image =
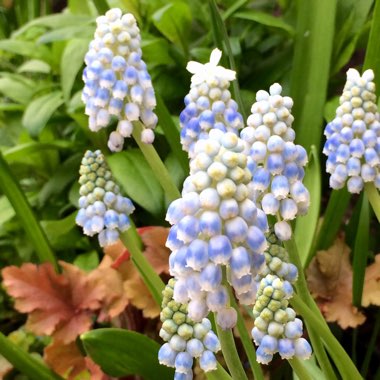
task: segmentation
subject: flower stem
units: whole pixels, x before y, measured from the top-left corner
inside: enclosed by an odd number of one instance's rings
[[[260,365],[256,359],[256,353],[251,339],[247,330],[239,307],[231,290],[231,286],[228,286],[229,295],[230,297],[231,305],[237,312],[237,327],[240,337],[242,343],[245,351],[254,376],[255,380],[264,380],[264,376]]]
[[[133,136],[145,158],[152,169],[157,179],[164,190],[167,197],[170,202],[176,200],[174,199],[180,198],[181,194],[173,181],[167,169],[159,156],[157,152],[152,144],[147,144],[142,142],[141,139],[142,126],[140,122],[137,121],[132,124],[134,125],[133,132]]]
[[[365,184],[365,189],[368,199],[377,218],[380,223],[380,196],[378,191],[373,182],[368,182],[366,183]]]
[[[123,243],[130,253],[133,261],[143,279],[144,282],[150,291],[157,304],[161,307],[162,299],[162,292],[165,286],[165,285],[159,276],[154,270],[146,258],[143,254],[140,248],[139,238],[136,229],[132,225],[128,230],[120,234],[120,238]]]
[[[307,370],[299,359],[295,357],[296,358],[291,359],[288,359],[289,364],[290,364],[294,372],[298,377],[301,380],[313,380],[312,375],[311,377],[309,373]]]
[[[234,380],[248,380],[244,370],[237,351],[234,339],[232,332],[232,329],[223,330],[216,322],[216,328],[218,336],[220,341],[223,354],[225,360],[231,375]]]
[[[308,290],[307,283],[304,274],[302,265],[294,238],[293,236],[289,241],[284,242],[284,246],[288,252],[291,262],[298,268],[298,279],[295,286],[299,295],[307,304],[310,308],[314,309],[314,305],[316,308],[316,315],[324,320],[314,302]],[[336,379],[334,371],[320,339],[319,334],[314,325],[311,324],[307,321],[305,321],[317,359],[323,371],[329,379]]]
[[[63,380],[63,378],[58,375],[51,370],[47,367],[39,360],[38,360],[24,351],[12,342],[5,336],[0,332],[0,354],[12,364],[16,368],[31,379],[34,380]]]
[[[360,374],[346,352],[331,332],[324,320],[322,321],[316,314],[298,295],[294,295],[290,302],[297,312],[303,316],[314,328],[318,333],[320,337],[324,342],[326,347],[338,368],[344,380],[357,380],[362,378]]]
[[[0,188],[8,199],[12,205],[22,226],[31,242],[34,246],[35,251],[38,257],[41,262],[51,262],[57,271],[58,269],[56,258],[51,248],[47,237],[36,218],[30,205],[24,193],[15,179],[7,163],[0,151]]]

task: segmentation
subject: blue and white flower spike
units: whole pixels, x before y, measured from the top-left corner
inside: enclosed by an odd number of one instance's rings
[[[167,342],[161,348],[158,354],[159,362],[164,365],[175,368],[175,374],[174,379],[193,379],[193,375],[192,368],[194,359],[199,359],[200,366],[203,371],[208,372],[216,369],[217,363],[215,355],[220,349],[220,344],[217,336],[211,329],[211,323],[207,318],[203,318],[200,322],[196,322],[191,319],[188,314],[188,306],[177,302],[173,298],[176,279],[170,279],[163,292],[162,310],[160,316],[162,327],[159,334],[162,339]]]
[[[152,143],[154,139],[153,130],[157,123],[157,117],[153,111],[156,105],[155,95],[150,76],[145,63],[142,59],[142,53],[140,45],[140,32],[133,15],[128,13],[124,15],[120,9],[115,7],[96,19],[97,25],[94,38],[90,43],[85,59],[86,66],[83,72],[83,79],[85,84],[82,94],[82,99],[86,106],[85,112],[89,117],[89,128],[95,132],[109,125],[113,117],[118,120],[117,128],[109,135],[108,146],[111,151],[118,151],[122,150],[125,138],[130,137],[133,131],[133,122],[140,120],[145,127],[142,132],[141,138],[144,143]]]
[[[134,207],[130,199],[122,196],[118,186],[114,181],[111,173],[100,150],[94,152],[90,151],[86,152],[81,162],[79,183],[80,185],[79,211],[76,217],[76,223],[83,228],[84,234],[91,236],[98,234],[99,243],[103,247],[115,243],[119,237],[119,233],[127,230],[130,226],[130,221],[128,216],[134,211]]]
[[[189,316],[195,321],[201,321],[210,311],[217,312],[216,322],[224,329],[231,328],[236,324],[236,311],[230,307],[228,293],[222,282],[222,275],[224,268],[228,267],[228,280],[233,287],[240,302],[249,305],[254,304],[256,289],[255,276],[262,271],[265,261],[263,253],[268,245],[264,233],[268,228],[266,216],[250,198],[248,186],[253,176],[247,166],[247,156],[243,153],[244,143],[235,133],[212,129],[206,138],[198,140],[194,147],[194,157],[190,163],[190,175],[185,181],[181,198],[173,202],[169,207],[166,218],[172,225],[166,245],[172,250],[169,261],[170,272],[177,280],[174,292],[174,299],[179,302],[189,304],[188,308]]]
[[[259,204],[267,215],[275,215],[279,219],[275,226],[275,232],[280,240],[289,240],[291,236],[291,228],[288,222],[298,215],[303,215],[307,213],[310,201],[310,194],[302,182],[304,175],[304,166],[308,160],[306,151],[302,146],[294,144],[295,132],[292,128],[293,117],[291,111],[294,102],[290,97],[281,95],[282,87],[276,83],[270,87],[269,92],[261,90],[256,93],[256,100],[251,109],[252,114],[247,119],[247,127],[242,130],[240,136],[246,143],[246,153],[249,157],[248,165],[253,175],[251,187],[253,191],[255,201]]]
[[[194,157],[194,145],[197,140],[203,138],[207,138],[208,132],[213,128],[217,128],[224,132],[233,132],[237,134],[237,131],[243,127],[243,119],[241,115],[238,111],[237,103],[231,98],[231,94],[228,89],[231,81],[236,79],[236,72],[217,65],[221,58],[222,52],[218,49],[214,49],[211,54],[209,63],[203,64],[194,61],[190,61],[187,66],[187,70],[193,74],[191,81],[191,88],[189,93],[185,98],[185,109],[180,113],[181,141],[184,150],[188,152],[190,157]]]
[[[255,319],[254,326],[252,330],[252,337],[258,348],[256,352],[258,363],[267,364],[273,359],[273,355],[278,352],[283,359],[289,359],[296,357],[303,359],[307,359],[311,356],[312,350],[310,345],[306,339],[302,338],[303,330],[302,320],[296,318],[296,314],[293,309],[289,307],[289,299],[292,297],[293,291],[292,285],[286,280],[281,280],[277,275],[267,274],[261,281],[257,294],[257,298],[253,310],[253,314]]]
[[[380,190],[380,118],[376,102],[374,75],[373,70],[366,70],[361,77],[356,69],[348,69],[347,74],[347,79],[334,120],[327,124],[324,133],[327,139],[322,152],[328,156],[326,164],[326,171],[331,174],[330,179],[330,186],[334,189],[340,189],[347,185],[349,193],[361,193],[365,182],[372,182]]]

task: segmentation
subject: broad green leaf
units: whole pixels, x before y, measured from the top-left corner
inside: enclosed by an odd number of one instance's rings
[[[80,240],[82,236],[81,232],[76,227],[75,219],[77,212],[75,212],[62,219],[58,220],[41,221],[41,225],[52,247],[56,250],[61,250],[68,249],[74,246],[76,242]]]
[[[153,15],[152,19],[155,26],[164,36],[172,42],[182,47],[183,51],[187,52],[188,49],[187,44],[187,36],[190,29],[192,18],[190,9],[188,4],[178,1],[174,1],[157,10]]]
[[[134,374],[142,376],[146,380],[173,380],[174,370],[158,364],[158,352],[160,345],[144,335],[131,331],[113,328],[106,329],[99,329],[90,331],[81,335],[82,342],[86,351],[95,362],[100,365],[103,371],[108,374],[115,377],[122,377]]]
[[[70,96],[73,85],[76,77],[83,64],[85,55],[88,50],[89,41],[84,39],[71,39],[67,44],[62,55],[61,62],[61,83],[64,99],[68,102]]]
[[[368,199],[365,193],[363,192],[360,211],[353,251],[353,260],[352,264],[353,268],[353,304],[359,307],[361,306],[361,302],[368,254],[369,248],[370,218],[369,213],[369,204]]]
[[[43,204],[47,201],[47,199],[56,194],[60,194],[66,187],[78,177],[78,173],[82,156],[81,153],[76,153],[68,158],[63,164],[59,166],[51,178],[48,180],[39,193],[38,198],[40,203]]]
[[[73,25],[65,27],[58,29],[54,29],[42,35],[38,40],[39,43],[44,44],[56,41],[63,41],[68,40],[74,38],[86,38],[86,36],[89,40],[92,38],[94,31],[94,25],[80,24],[78,25]]]
[[[327,123],[331,121],[335,118],[336,112],[337,107],[338,109],[339,103],[339,96],[336,96],[331,99],[325,104],[324,113],[324,118]]]
[[[12,206],[8,200],[5,196],[1,196],[0,199],[0,226],[1,226],[6,222],[12,218],[15,214],[14,210]]]
[[[19,67],[17,71],[20,73],[28,72],[35,73],[41,73],[46,74],[50,73],[51,69],[50,65],[45,62],[41,60],[34,59],[32,60],[27,61]]]
[[[0,79],[0,91],[3,95],[12,100],[19,103],[23,104],[27,104],[30,100],[34,92],[35,88],[33,87],[34,83],[33,81],[22,78],[21,75],[13,74],[4,74]]]
[[[23,125],[28,131],[30,135],[34,137],[38,136],[39,132],[43,129],[50,118],[53,114],[64,102],[61,91],[54,91],[35,99],[29,104],[24,113],[22,121]]]
[[[67,13],[56,13],[58,14],[53,14],[46,16],[40,17],[33,20],[23,26],[13,33],[13,38],[20,35],[30,28],[36,26],[41,26],[49,28],[58,29],[68,26],[76,25],[80,25],[87,24],[94,21],[93,17],[86,16],[82,15],[75,15]],[[78,0],[74,0],[78,2]]]
[[[305,265],[310,259],[309,257],[315,235],[319,217],[321,198],[321,181],[319,157],[318,151],[314,145],[311,149],[309,161],[305,171],[304,185],[309,190],[310,196],[310,206],[307,215],[298,217],[296,220],[295,231],[295,238],[302,264]]]
[[[70,13],[77,15],[89,15],[91,14],[91,10],[89,5],[89,1],[87,0],[79,0],[81,1],[75,0],[68,0],[68,7],[70,11]]]
[[[107,157],[107,160],[112,172],[116,179],[122,186],[129,197],[149,212],[157,216],[162,215],[164,204],[164,193],[152,170],[139,150],[135,149],[114,154],[111,156]]]
[[[87,272],[89,272],[97,268],[99,264],[99,260],[98,253],[94,250],[89,252],[88,252],[78,255],[75,259],[73,263],[81,269]]]
[[[143,53],[144,60],[149,63],[150,67],[153,67],[161,65],[172,65],[174,62],[173,58],[169,54],[169,49],[170,47],[168,41],[162,38],[158,38],[150,36],[145,39],[143,35],[142,39],[141,46]]]
[[[304,368],[305,368],[309,375],[313,380],[329,380],[317,364],[316,358],[314,354],[307,360],[300,360],[300,362]],[[293,372],[293,379],[296,380],[303,380],[303,379],[297,376],[295,372]]]
[[[0,50],[3,50],[12,53],[30,57],[43,60],[43,61],[50,62],[50,51],[47,47],[43,45],[39,45],[33,42],[12,39],[0,40]]]
[[[295,32],[292,26],[279,17],[273,16],[267,13],[262,12],[253,10],[247,10],[243,12],[238,12],[233,15],[233,17],[247,20],[256,22],[263,25],[280,29],[285,31],[291,35],[293,35]]]

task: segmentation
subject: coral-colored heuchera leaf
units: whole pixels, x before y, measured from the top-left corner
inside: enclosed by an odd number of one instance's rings
[[[365,317],[357,308],[352,305],[352,268],[349,259],[350,250],[342,238],[338,238],[328,250],[318,252],[316,256],[311,263],[307,271],[308,282],[311,292],[316,299],[320,308],[328,322],[336,322],[344,329],[357,326],[365,322]]]
[[[362,299],[362,305],[365,306],[373,305],[380,306],[380,254],[375,255],[375,262],[366,268],[364,284]]]
[[[13,266],[5,268],[2,272],[4,285],[7,291],[15,300],[15,307],[18,311],[29,314],[26,327],[35,334],[49,335],[65,343],[75,340],[78,335],[90,329],[92,322],[93,312],[101,307],[101,301],[104,297],[106,290],[104,285],[88,276],[75,266],[67,263],[60,263],[64,270],[63,274],[57,274],[50,263],[45,263],[39,266],[29,263],[23,264],[20,268]]]
[[[54,371],[68,380],[72,380],[80,378],[91,378],[91,380],[107,380],[111,378],[101,371],[100,367],[91,360],[91,358],[82,356],[82,355],[75,342],[64,344],[58,341],[54,341],[44,349],[44,360]]]
[[[154,300],[134,265],[130,260],[130,255],[123,244],[120,241],[115,244],[105,249],[105,253],[114,260],[112,267],[117,268],[123,277],[125,294],[133,306],[143,311],[144,317],[154,318],[158,316],[160,311],[159,307]],[[144,245],[144,254],[154,269],[159,274],[169,274],[168,261],[170,251],[165,245],[169,229],[162,227],[145,227],[138,230]]]

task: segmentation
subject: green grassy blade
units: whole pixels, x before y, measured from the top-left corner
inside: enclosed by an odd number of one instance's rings
[[[205,374],[207,379],[210,380],[230,380],[232,379],[222,366],[218,363],[217,364],[217,369],[213,371],[207,372]]]
[[[322,0],[318,1],[298,1],[295,49],[291,79],[291,95],[294,101],[293,114],[295,118],[295,128],[297,135],[297,142],[307,149],[314,144],[319,151],[322,132],[323,114],[326,97],[333,43],[336,6],[336,0]]]
[[[102,15],[106,13],[109,8],[109,7],[106,0],[93,0],[93,2],[100,15]]]
[[[215,0],[209,0],[210,11],[211,15],[213,35],[215,44],[220,48],[228,58],[229,64],[229,69],[236,71],[235,61],[233,56],[230,42],[226,28],[221,15],[217,7]],[[244,120],[246,119],[246,114],[243,102],[240,93],[238,81],[234,80],[232,83],[232,94],[239,106],[239,111],[242,115]]]
[[[340,228],[342,221],[343,217],[345,213],[350,200],[351,195],[346,188],[339,190],[333,190],[332,192],[324,215],[322,224],[318,234],[317,242],[316,246],[317,250],[329,248],[332,244]]]
[[[12,364],[16,368],[31,379],[34,380],[61,380],[63,379],[48,368],[40,361],[27,353],[20,348],[12,342],[0,332],[0,354]]]
[[[374,70],[375,76],[374,82],[376,83],[377,94],[379,94],[380,86],[380,32],[380,1],[376,1],[374,10],[373,14],[371,30],[370,32],[363,69],[365,70],[370,68]]]
[[[87,332],[81,335],[81,339],[84,345],[85,350],[98,365],[100,365],[103,371],[108,374],[115,377],[121,377],[134,374],[142,376],[146,380],[165,380],[173,379],[173,369],[164,366],[159,364],[157,355],[160,345],[156,342],[142,334],[136,332],[113,328],[104,328]]]
[[[369,203],[367,197],[363,192],[361,206],[355,241],[353,252],[353,301],[354,305],[360,307],[361,303],[364,281],[369,245]]]
[[[11,203],[18,217],[20,222],[27,234],[35,249],[37,255],[41,262],[51,262],[57,270],[57,263],[53,252],[50,247],[48,240],[36,218],[26,198],[19,185],[14,178],[7,163],[0,152],[0,188]]]
[[[295,239],[299,252],[303,267],[311,258],[309,258],[315,236],[315,232],[317,228],[320,210],[321,190],[321,180],[319,156],[316,147],[313,145],[311,149],[309,162],[305,171],[305,175],[304,184],[310,193],[310,207],[307,215],[302,217],[297,218],[295,229]]]
[[[189,173],[189,165],[187,156],[186,152],[182,150],[180,143],[180,134],[165,104],[160,95],[156,93],[157,105],[155,111],[157,115],[159,120],[159,124],[164,132],[166,138],[170,146],[172,151],[176,157],[179,162],[185,173]]]

